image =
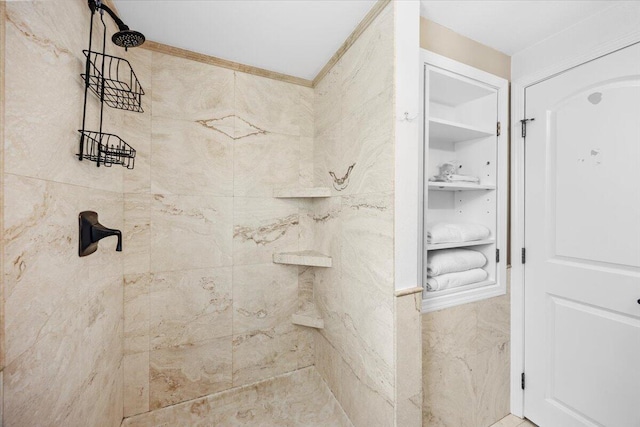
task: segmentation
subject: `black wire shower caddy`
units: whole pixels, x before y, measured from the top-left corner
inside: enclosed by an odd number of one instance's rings
[[[89,47],[83,51],[85,58],[85,71],[81,76],[85,83],[82,129],[79,130],[80,140],[78,157],[80,161],[84,159],[95,162],[97,166],[105,166],[120,165],[129,169],[134,169],[136,152],[133,148],[117,135],[103,132],[104,105],[118,109],[143,113],[141,103],[144,92],[129,62],[125,59],[106,54],[106,27],[100,1],[89,0],[89,8],[91,9],[90,22]],[[85,126],[86,122],[87,100],[89,91],[96,95],[100,101],[100,118],[98,131],[87,130]],[[92,51],[93,21],[96,10],[100,10],[100,17],[103,27],[103,35],[102,52]]]
[[[89,66],[89,71],[81,75],[91,91],[100,99],[110,107],[118,109],[136,112],[143,112],[141,103],[144,92],[129,62],[125,59],[93,51],[83,50],[83,53]]]

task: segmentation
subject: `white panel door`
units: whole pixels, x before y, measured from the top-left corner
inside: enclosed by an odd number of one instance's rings
[[[585,64],[527,88],[525,94],[526,117],[536,119],[528,124],[525,142],[525,232],[526,252],[525,275],[525,416],[542,427],[574,427],[583,426],[640,427],[640,44],[636,44]]]

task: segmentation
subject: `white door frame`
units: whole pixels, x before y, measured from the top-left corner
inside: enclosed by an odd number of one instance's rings
[[[524,359],[525,338],[524,333],[524,266],[521,261],[521,251],[525,246],[525,211],[524,174],[525,154],[520,122],[524,117],[526,88],[575,67],[621,49],[640,42],[640,31],[635,31],[627,36],[606,42],[589,52],[572,56],[557,64],[532,73],[513,81],[511,87],[512,106],[511,129],[511,261],[511,379],[510,394],[511,398],[510,407],[513,414],[520,417],[524,417],[524,392],[521,387],[521,374],[525,372]]]

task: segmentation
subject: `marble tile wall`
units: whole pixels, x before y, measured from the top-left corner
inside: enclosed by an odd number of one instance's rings
[[[123,275],[127,244],[123,253],[115,252],[115,238],[102,241],[97,252],[86,258],[78,258],[78,212],[85,210],[97,210],[104,225],[120,229],[124,227],[123,167],[99,168],[88,162],[79,163],[75,156],[79,140],[77,130],[81,125],[84,88],[80,77],[89,29],[89,10],[84,2],[66,2],[63,8],[53,2],[6,2],[6,39],[2,40],[5,63],[3,182],[3,289],[5,304],[5,367],[3,373],[3,421],[6,426],[33,425],[120,425],[123,412]],[[143,123],[150,121],[150,114],[136,114],[105,108],[105,130],[117,133],[134,146],[149,139]],[[145,67],[147,52],[130,52],[129,57],[143,85],[150,83],[150,76]],[[98,100],[90,95],[87,114],[89,128],[95,128],[98,120]],[[109,34],[116,29],[109,23]],[[108,48],[112,54],[114,49],[109,42]]]
[[[332,197],[317,201],[305,219],[314,230],[314,249],[333,257],[333,268],[316,270],[314,283],[315,301],[324,319],[325,327],[315,336],[316,366],[355,426],[393,426],[396,400],[395,353],[395,320],[393,247],[394,213],[393,199],[394,149],[393,87],[394,42],[393,38],[393,5],[386,7],[315,88],[315,103],[314,176],[316,185],[331,187]]]
[[[395,342],[401,318],[398,306],[411,307],[410,297],[395,301],[393,278],[393,7],[387,7],[314,90],[140,49],[127,53],[146,92],[143,115],[107,109],[106,123],[137,149],[136,169],[98,168],[74,159],[82,103],[81,58],[88,14],[82,1],[60,11],[50,2],[20,2],[7,4],[7,124],[5,139],[4,293],[6,300],[6,367],[3,373],[5,425],[117,425],[123,417],[163,414],[190,401],[314,365],[355,426],[386,426],[398,423],[396,401],[414,407],[417,394],[398,395]],[[124,229],[124,253],[116,253],[106,240],[95,255],[81,259],[76,256],[77,211],[95,209],[105,225]],[[333,256],[333,268],[314,270],[272,264],[272,252],[315,249]],[[310,184],[332,187],[332,197],[315,203],[271,198],[273,188]],[[320,333],[290,324],[290,315],[313,298],[323,315],[326,328]],[[98,104],[92,99],[89,112],[92,127]],[[57,79],[53,88],[43,76]]]
[[[311,181],[313,175],[308,152],[313,150],[313,90],[154,52],[148,62],[153,84],[149,92],[151,116],[149,143],[139,167],[124,176],[125,227],[129,251],[124,264],[125,282],[124,332],[125,416],[139,414],[255,382],[314,364],[312,332],[291,324],[290,317],[298,308],[298,268],[273,264],[271,255],[277,251],[296,251],[309,235],[300,224],[301,201],[272,198],[273,189]]]
[[[429,427],[459,426],[464,427],[489,427],[509,413],[510,358],[510,311],[509,294],[502,296],[422,315],[423,353],[423,425]]]
[[[5,107],[4,103],[5,95],[5,55],[6,1],[0,1],[0,188],[4,189],[4,141],[5,119]],[[2,272],[4,264],[0,255],[0,395],[2,390],[2,373],[5,363],[4,357],[5,353],[5,345],[4,320],[5,316],[4,311],[4,280]],[[4,191],[0,191],[0,234],[4,229]],[[0,254],[4,253],[4,240],[3,233],[0,237]],[[2,425],[2,410],[0,409],[0,425]],[[0,406],[1,409],[4,398],[0,396]]]
[[[422,288],[418,288],[398,291],[395,298],[395,362],[396,393],[395,398],[395,426],[412,426],[417,427],[422,426],[423,389],[422,380],[422,341],[421,324]]]

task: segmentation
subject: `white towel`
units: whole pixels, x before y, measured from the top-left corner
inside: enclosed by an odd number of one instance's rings
[[[445,250],[429,251],[427,259],[427,272],[428,276],[436,276],[444,274],[465,271],[482,267],[486,264],[487,260],[484,254],[475,250],[463,249],[443,249]]]
[[[427,291],[436,291],[458,287],[483,281],[487,278],[488,274],[486,271],[480,268],[470,270],[461,272],[451,273],[441,275],[427,278]]]
[[[432,223],[427,225],[427,237],[428,243],[451,243],[466,242],[487,239],[490,235],[490,230],[483,225],[471,223]]]

